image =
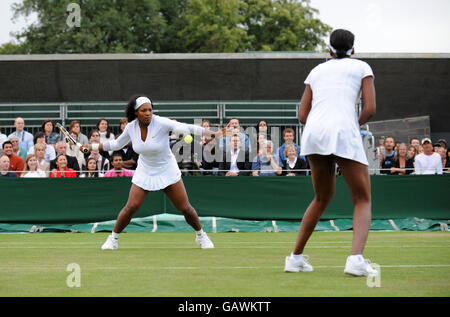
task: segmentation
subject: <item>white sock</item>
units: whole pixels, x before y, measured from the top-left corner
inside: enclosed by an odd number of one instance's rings
[[[303,260],[303,254],[295,255],[297,254],[291,253],[291,255],[294,259],[294,260],[298,261]]]
[[[196,231],[196,234],[199,236],[203,234],[204,234],[204,233],[203,229],[198,230],[200,231]]]
[[[121,233],[116,233],[113,231],[111,235],[114,237],[112,238],[118,239],[119,238],[119,234]]]
[[[357,254],[355,255],[351,255],[352,258],[360,262],[362,262],[364,260],[362,254]]]

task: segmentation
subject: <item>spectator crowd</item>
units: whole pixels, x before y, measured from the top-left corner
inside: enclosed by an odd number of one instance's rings
[[[195,137],[191,144],[186,143],[183,136],[173,132],[168,140],[170,146],[184,175],[255,176],[300,176],[309,175],[309,166],[307,158],[300,156],[300,145],[295,142],[295,131],[291,128],[285,128],[282,132],[283,145],[277,147],[277,139],[272,139],[266,121],[262,120],[255,126],[256,135],[249,135],[243,132],[238,118],[232,118],[222,130],[222,138]],[[131,143],[121,150],[116,152],[94,151],[84,154],[80,151],[78,146],[65,139],[55,128],[55,123],[51,120],[44,120],[40,130],[33,135],[25,130],[25,119],[18,117],[14,123],[15,131],[8,135],[0,133],[0,177],[48,177],[52,178],[69,177],[132,177],[137,165],[139,155],[133,151]],[[418,139],[413,137],[408,144],[397,141],[391,136],[381,138],[376,154],[379,158],[381,174],[395,175],[416,174],[441,174],[450,172],[450,155],[446,140],[440,139],[434,143],[428,138]],[[117,138],[128,123],[125,118],[120,120],[120,131],[118,135],[113,134],[107,119],[100,119],[95,127],[89,131],[88,135],[83,134],[80,121],[76,120],[70,123],[68,130],[72,137],[82,144],[102,143]],[[211,128],[209,120],[202,120],[202,127]]]

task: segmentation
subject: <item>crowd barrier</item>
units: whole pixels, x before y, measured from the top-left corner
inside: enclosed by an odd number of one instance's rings
[[[3,178],[0,182],[0,223],[59,223],[74,224],[98,222],[116,219],[118,213],[127,200],[131,182],[131,178],[103,178],[67,179],[31,178],[27,179]],[[310,176],[284,177],[208,177],[182,176],[191,203],[202,217],[221,217],[250,220],[300,220],[314,196]],[[450,196],[448,190],[450,183],[450,175],[407,175],[403,176],[371,175],[373,219],[404,219],[410,217],[430,219],[450,219]],[[352,219],[353,207],[348,188],[342,176],[337,176],[335,197],[321,219]],[[142,207],[134,217],[139,218],[162,214],[181,215],[162,191],[157,191],[149,194]]]

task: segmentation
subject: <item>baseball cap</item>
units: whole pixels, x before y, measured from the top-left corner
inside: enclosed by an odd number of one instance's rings
[[[431,140],[428,138],[423,138],[421,141],[421,145],[422,145],[427,142],[431,143],[432,144]]]
[[[437,141],[438,143],[442,142],[446,145],[444,146],[447,146],[447,141],[444,139],[440,139]]]

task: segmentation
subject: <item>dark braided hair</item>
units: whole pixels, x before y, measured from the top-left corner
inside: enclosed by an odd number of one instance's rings
[[[152,107],[153,109],[153,103],[152,99],[142,94],[134,94],[129,100],[125,110],[125,116],[127,117],[128,121],[129,122],[134,121],[132,120],[136,119],[135,109],[136,103],[136,99],[140,97],[146,97],[150,99]]]
[[[337,29],[331,33],[330,38],[330,43],[333,48],[337,50],[335,54],[338,59],[347,57],[346,52],[353,47],[354,43],[354,39],[355,37],[353,33],[347,30],[343,29]]]

